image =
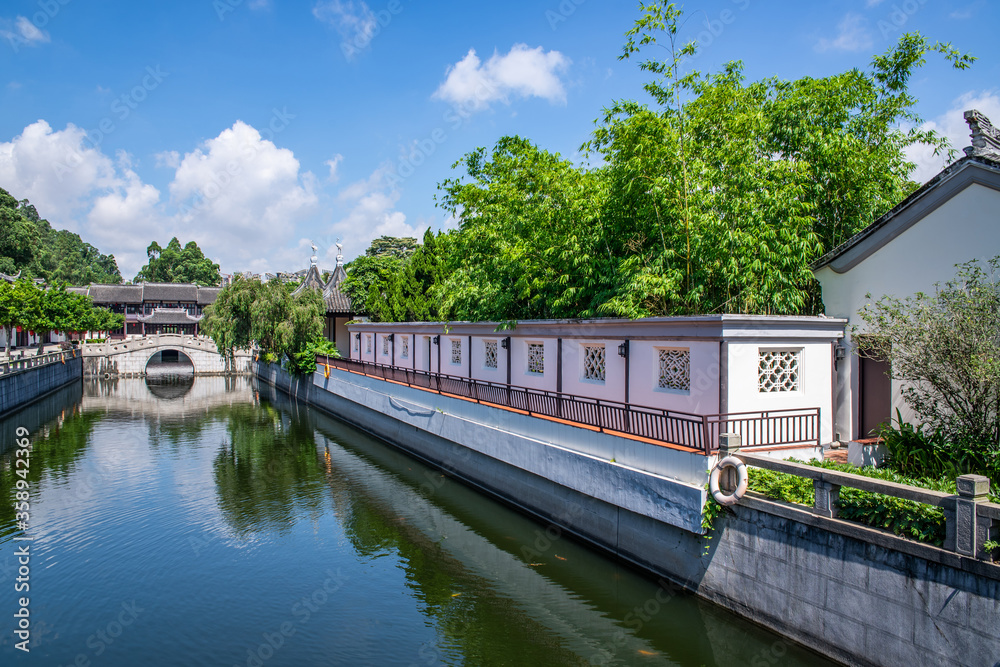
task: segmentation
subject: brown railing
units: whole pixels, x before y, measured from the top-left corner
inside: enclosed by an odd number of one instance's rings
[[[707,415],[699,415],[651,407],[503,384],[357,360],[319,356],[316,363],[332,368],[359,373],[411,386],[468,398],[476,401],[520,410],[532,414],[560,419],[597,428],[602,431],[622,433],[703,451],[707,454],[718,450],[719,433],[740,433],[748,447],[772,447],[788,445],[819,445],[819,408]]]

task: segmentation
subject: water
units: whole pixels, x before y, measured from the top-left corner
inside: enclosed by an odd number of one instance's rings
[[[565,538],[546,539],[543,527],[360,432],[245,379],[169,376],[153,380],[96,381],[65,389],[0,424],[4,450],[0,484],[0,650],[3,665],[379,665],[816,665],[823,660],[715,607],[659,588],[656,582]],[[30,465],[30,594],[15,593],[15,543],[13,428],[25,426],[35,435]],[[15,648],[14,616],[21,595],[30,595],[30,655]]]

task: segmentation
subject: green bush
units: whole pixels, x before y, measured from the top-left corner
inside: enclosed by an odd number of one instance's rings
[[[838,514],[840,518],[891,531],[896,535],[939,546],[943,545],[945,534],[944,513],[940,508],[899,498],[842,486],[838,506]],[[815,499],[812,480],[794,475],[755,468],[749,468],[749,489],[776,500],[812,506]],[[955,478],[910,478],[895,471],[870,467],[858,468],[845,463],[826,462],[809,462],[810,465],[951,494],[956,493]],[[1000,497],[994,492],[991,499],[1000,503]]]
[[[286,369],[293,374],[302,375],[310,375],[315,373],[317,367],[316,360],[316,356],[324,356],[339,357],[340,355],[335,344],[325,339],[322,339],[308,344],[302,352],[294,353],[288,355],[287,360]]]
[[[990,477],[992,488],[1000,488],[1000,451],[986,444],[964,440],[949,440],[940,428],[933,431],[924,430],[903,421],[898,409],[895,424],[884,425],[879,432],[888,453],[883,465],[904,475],[921,478],[953,478],[965,474],[978,474]]]

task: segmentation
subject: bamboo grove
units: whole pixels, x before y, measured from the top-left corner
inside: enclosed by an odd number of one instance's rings
[[[959,69],[969,68],[974,58],[917,34],[905,34],[886,53],[873,57],[867,71],[856,69],[823,78],[745,80],[742,63],[734,61],[712,75],[685,70],[696,46],[680,43],[680,12],[672,3],[643,4],[641,17],[627,35],[621,58],[635,61],[651,77],[644,87],[649,103],[621,99],[608,104],[583,150],[595,167],[583,168],[520,137],[502,137],[491,150],[476,148],[453,166],[456,174],[440,183],[437,204],[458,220],[458,229],[424,236],[424,243],[390,253],[374,250],[350,264],[344,288],[359,311],[381,321],[449,319],[505,322],[531,318],[637,317],[715,313],[816,314],[823,306],[809,264],[887,212],[918,186],[908,178],[914,167],[905,154],[909,145],[927,144],[940,154],[953,152],[944,137],[922,128],[907,84],[932,53]],[[644,58],[647,53],[667,54],[663,60]]]

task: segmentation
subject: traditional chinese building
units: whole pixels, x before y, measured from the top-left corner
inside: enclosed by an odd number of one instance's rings
[[[124,315],[126,320],[123,329],[117,332],[111,332],[111,337],[123,337],[127,335],[154,335],[160,333],[173,333],[193,335],[199,335],[199,324],[204,314],[204,308],[214,302],[221,288],[178,283],[142,283],[135,285],[92,284],[88,287],[70,288],[70,291],[89,296],[96,305]]]
[[[353,317],[351,302],[348,296],[340,290],[340,286],[347,275],[343,265],[342,245],[338,243],[337,248],[336,266],[325,282],[318,268],[318,259],[315,253],[317,246],[313,246],[313,255],[310,259],[310,266],[302,281],[293,294],[298,294],[307,289],[321,290],[326,309],[324,329],[324,337],[336,344],[344,356],[350,345],[350,333],[347,328],[347,324]]]

